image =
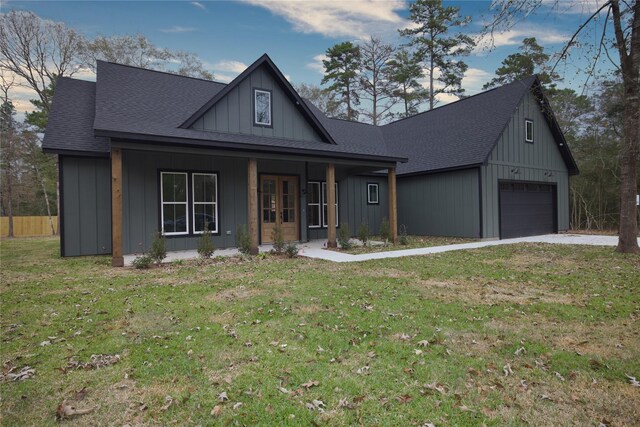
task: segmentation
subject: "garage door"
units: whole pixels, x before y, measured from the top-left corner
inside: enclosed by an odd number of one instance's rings
[[[500,182],[500,238],[510,238],[546,234],[557,232],[556,225],[555,187],[551,184],[535,183]]]

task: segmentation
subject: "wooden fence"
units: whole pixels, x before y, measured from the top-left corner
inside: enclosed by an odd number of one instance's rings
[[[14,237],[46,236],[51,234],[51,228],[48,216],[17,216],[13,218],[14,233]],[[8,237],[8,217],[0,217],[0,237]],[[57,232],[57,216],[53,216],[52,219]]]

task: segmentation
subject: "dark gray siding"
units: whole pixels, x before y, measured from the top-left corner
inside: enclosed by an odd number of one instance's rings
[[[247,160],[240,158],[133,151],[123,151],[123,253],[128,254],[148,250],[154,234],[159,230],[160,223],[159,208],[159,170],[196,171],[209,171],[218,173],[219,207],[219,235],[214,236],[214,243],[217,248],[231,247],[235,246],[236,227],[238,223],[247,224]],[[198,236],[176,236],[167,238],[167,247],[170,251],[193,249],[197,247]]]
[[[195,129],[210,130],[235,133],[251,134],[261,136],[287,138],[308,141],[323,142],[320,137],[292,102],[265,67],[260,67],[248,76],[202,116],[191,128]],[[272,127],[254,126],[253,89],[266,89],[272,91]]]
[[[62,207],[63,221],[62,252],[64,256],[71,256],[105,254],[111,253],[111,244],[110,159],[85,158],[61,156]]]
[[[568,171],[551,132],[534,96],[528,93],[519,106],[490,156],[487,165],[481,168],[483,201],[483,237],[490,238],[499,238],[499,219],[498,180],[504,180],[529,181],[555,183],[557,187],[558,230],[565,230],[569,228],[569,202]],[[534,123],[534,143],[525,142],[524,129],[526,119],[532,119]]]
[[[402,178],[397,180],[398,206],[398,224],[407,226],[407,234],[420,235],[470,237],[480,237],[480,224],[478,168],[464,170]]]

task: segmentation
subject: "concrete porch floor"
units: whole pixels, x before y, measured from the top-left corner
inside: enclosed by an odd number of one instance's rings
[[[539,243],[608,246],[617,246],[618,236],[590,235],[566,234],[550,234],[546,235],[509,239],[485,241],[423,248],[419,248],[353,255],[326,249],[326,239],[314,240],[298,244],[299,255],[310,258],[321,259],[334,262],[355,262],[375,259],[394,258],[407,256],[424,255],[459,250],[480,248],[490,246],[520,243]],[[185,260],[198,258],[197,250],[179,251],[169,252],[163,263],[168,263],[181,259]],[[235,248],[215,250],[214,256],[231,256],[238,255],[239,251]],[[130,266],[135,257],[134,255],[124,255],[125,266]],[[268,252],[273,249],[273,245],[259,245],[259,252]],[[355,239],[351,239],[355,242],[360,243]]]

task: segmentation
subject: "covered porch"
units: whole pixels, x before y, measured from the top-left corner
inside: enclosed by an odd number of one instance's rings
[[[155,233],[162,232],[166,238],[168,250],[177,253],[193,251],[206,223],[212,234],[217,253],[231,252],[236,246],[238,228],[244,227],[250,239],[252,253],[270,249],[273,230],[277,225],[281,228],[286,241],[303,242],[323,240],[328,247],[337,247],[337,228],[343,223],[349,225],[350,235],[355,235],[361,222],[377,222],[384,217],[388,218],[393,240],[397,240],[397,225],[395,159],[368,158],[364,156],[337,155],[332,157],[314,155],[310,153],[272,153],[147,144],[112,140],[111,159],[111,214],[112,266],[124,266],[134,255],[148,250]],[[367,190],[372,184],[380,194],[376,204],[368,203]]]

